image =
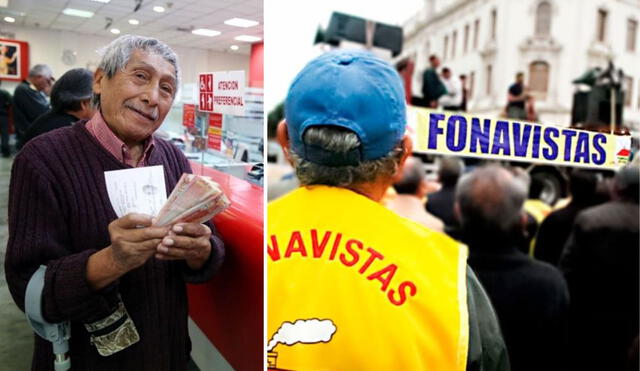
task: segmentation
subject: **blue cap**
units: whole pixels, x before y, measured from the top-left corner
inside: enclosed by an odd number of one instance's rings
[[[391,65],[368,52],[356,51],[333,51],[324,54],[308,63],[294,80],[289,90],[285,104],[285,114],[287,123],[291,149],[297,154],[310,162],[330,166],[356,165],[363,161],[375,160],[384,156],[397,146],[405,133],[406,117],[405,97],[401,78]],[[313,126],[335,126],[347,129],[355,133],[361,142],[361,147],[355,151],[341,156],[329,153],[318,147],[305,144],[303,138],[305,130]]]

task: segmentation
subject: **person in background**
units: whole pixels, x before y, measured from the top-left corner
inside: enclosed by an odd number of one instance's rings
[[[26,132],[35,120],[38,117],[46,112],[49,108],[49,104],[47,97],[52,85],[53,75],[51,68],[47,65],[43,64],[37,64],[29,70],[28,78],[17,86],[14,92],[13,105],[14,103],[14,124],[16,132],[17,146],[18,150],[24,145]]]
[[[163,166],[165,192],[169,195],[183,173],[191,173],[190,164],[181,151],[168,142],[153,136],[169,112],[180,84],[178,59],[174,51],[157,39],[124,34],[102,49],[102,58],[94,75],[93,98],[97,111],[92,118],[36,137],[24,146],[13,162],[9,195],[9,236],[5,261],[6,279],[14,301],[24,311],[26,287],[33,273],[42,265],[46,265],[42,295],[42,318],[52,323],[69,322],[72,335],[69,351],[73,369],[98,371],[129,370],[170,371],[187,369],[191,349],[188,330],[187,283],[200,283],[209,279],[220,267],[224,254],[224,246],[212,223],[181,223],[164,227],[154,226],[151,215],[131,213],[119,217],[114,210],[105,181],[105,172],[151,166]],[[54,357],[51,344],[36,335],[32,364],[33,370],[51,370]]]
[[[461,105],[463,101],[463,92],[461,80],[457,76],[453,75],[449,68],[445,67],[442,71],[442,82],[446,89],[447,93],[441,96],[438,100],[439,106],[445,110],[451,110],[455,111],[459,110]]]
[[[399,216],[379,203],[412,151],[411,138],[406,134],[406,110],[402,80],[391,65],[367,52],[334,50],[312,60],[295,78],[289,89],[285,105],[286,119],[278,125],[277,137],[301,184],[299,188],[270,203],[268,207],[268,308],[267,331],[270,338],[267,349],[270,367],[284,369],[379,370],[508,370],[508,358],[491,306],[472,272],[465,265],[466,248],[449,237]]]
[[[462,90],[462,102],[459,108],[459,111],[466,112],[467,110],[467,102],[468,98],[469,90],[467,87],[466,75],[462,74],[459,77],[461,82]]]
[[[509,87],[508,91],[507,108],[506,106],[507,117],[515,119],[527,119],[527,112],[525,108],[526,102],[528,97],[524,83],[524,73],[519,71],[516,75],[516,81]]]
[[[640,167],[628,164],[617,172],[613,181],[613,200],[584,210],[578,214],[560,260],[560,267],[567,281],[571,297],[570,348],[570,370],[624,370],[632,345],[639,332],[638,312],[639,308],[639,235],[640,217],[639,198]]]
[[[438,179],[442,186],[440,190],[427,196],[426,211],[438,218],[444,223],[447,230],[457,228],[458,222],[454,212],[455,194],[455,188],[459,178],[464,171],[464,164],[461,159],[454,157],[441,157],[438,166]]]
[[[579,212],[593,205],[595,196],[597,181],[596,173],[580,169],[573,169],[569,178],[569,190],[571,195],[571,199],[568,205],[563,208],[554,211],[546,217],[540,226],[536,238],[534,253],[534,257],[539,260],[547,262],[557,267],[564,246],[568,238],[575,219]]]
[[[425,177],[425,172],[424,165],[421,159],[417,157],[409,157],[406,161],[400,177],[393,185],[397,195],[387,202],[386,206],[395,212],[402,216],[417,222],[429,228],[440,232],[444,232],[444,225],[442,221],[427,212],[423,202],[428,190],[428,186]]]
[[[36,119],[27,131],[25,137],[25,143],[37,136],[58,128],[68,126],[79,120],[88,120],[94,115],[95,110],[91,102],[92,93],[93,75],[91,71],[83,68],[77,68],[68,71],[60,77],[53,86],[51,93],[51,109]]]
[[[427,107],[432,108],[438,108],[438,101],[440,97],[448,93],[438,74],[437,70],[440,65],[440,59],[435,55],[431,55],[429,58],[430,68],[426,69],[423,74],[422,85],[422,89],[423,99]]]
[[[11,153],[9,142],[9,111],[12,105],[12,98],[10,93],[4,89],[0,89],[0,147],[2,154],[2,156],[6,158],[10,157]]]
[[[527,185],[520,177],[497,165],[491,165],[478,168],[460,178],[456,191],[456,209],[461,221],[462,241],[469,246],[469,264],[476,273],[496,309],[513,369],[519,371],[564,370],[564,357],[566,346],[569,304],[569,294],[564,278],[558,269],[547,263],[535,261],[520,251],[517,246],[520,240],[525,221],[523,204],[527,196]]]

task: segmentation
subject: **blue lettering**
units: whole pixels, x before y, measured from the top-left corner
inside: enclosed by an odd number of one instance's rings
[[[576,135],[576,131],[567,130],[563,130],[562,133],[565,137],[564,158],[565,161],[570,161],[571,156],[572,138]]]
[[[536,125],[534,128],[534,133],[532,145],[532,157],[535,158],[539,158],[539,151],[540,145],[541,127]]]
[[[444,119],[444,114],[430,113],[429,120],[429,132],[428,149],[437,149],[437,135],[443,133],[443,129],[438,126],[439,122]]]
[[[545,159],[550,160],[555,160],[558,155],[558,148],[557,144],[551,137],[552,135],[557,138],[560,134],[558,129],[551,127],[547,127],[544,132],[543,135],[545,143],[548,145],[548,148],[543,149],[543,155]]]
[[[493,145],[491,153],[496,154],[502,150],[504,155],[510,155],[510,150],[509,146],[510,142],[509,136],[508,125],[509,123],[505,121],[497,121],[493,141]]]
[[[473,117],[471,127],[470,152],[474,153],[477,152],[476,148],[479,143],[481,152],[485,154],[489,152],[489,139],[490,127],[491,119],[484,119],[484,130],[481,129],[480,124],[480,119]]]
[[[598,151],[599,157],[596,153],[592,154],[591,158],[594,164],[601,165],[605,163],[606,157],[606,153],[602,145],[606,145],[607,139],[606,135],[600,134],[596,134],[593,138],[593,145],[597,153]]]
[[[461,116],[456,115],[452,115],[449,119],[447,124],[446,143],[447,147],[452,151],[458,152],[464,149],[466,143],[467,127],[467,123],[465,118]],[[458,127],[458,141],[455,145],[456,130],[456,126]],[[456,125],[456,121],[460,124]]]
[[[574,159],[574,162],[580,162],[589,163],[589,134],[584,132],[579,132],[576,145],[576,151]]]
[[[514,155],[523,157],[526,156],[529,140],[531,132],[531,126],[526,123],[523,129],[522,136],[521,138],[521,124],[517,122],[513,122],[512,125],[513,129],[514,143]]]

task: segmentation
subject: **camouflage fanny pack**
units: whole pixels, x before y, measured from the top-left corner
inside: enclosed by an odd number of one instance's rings
[[[125,349],[138,342],[140,338],[134,323],[129,316],[122,300],[120,300],[116,309],[111,315],[97,321],[84,325],[90,335],[90,342],[94,345],[101,356],[108,356]]]

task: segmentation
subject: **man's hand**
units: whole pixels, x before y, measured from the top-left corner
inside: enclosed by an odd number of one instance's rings
[[[108,226],[113,254],[114,262],[121,268],[127,272],[144,264],[155,252],[155,248],[168,233],[169,227],[152,227],[152,218],[146,215],[133,213],[127,215],[112,222]]]
[[[211,245],[210,241],[211,231],[206,225],[193,223],[180,223],[173,226],[170,232],[157,246],[156,258],[162,260],[185,260],[189,267],[194,270],[200,269],[208,259],[211,251]]]
[[[94,290],[98,290],[107,286],[128,272],[144,264],[155,252],[158,245],[169,232],[169,227],[152,227],[152,218],[146,215],[132,213],[115,220],[109,224],[108,229],[110,237],[111,245],[90,256],[87,265],[87,281]]]

